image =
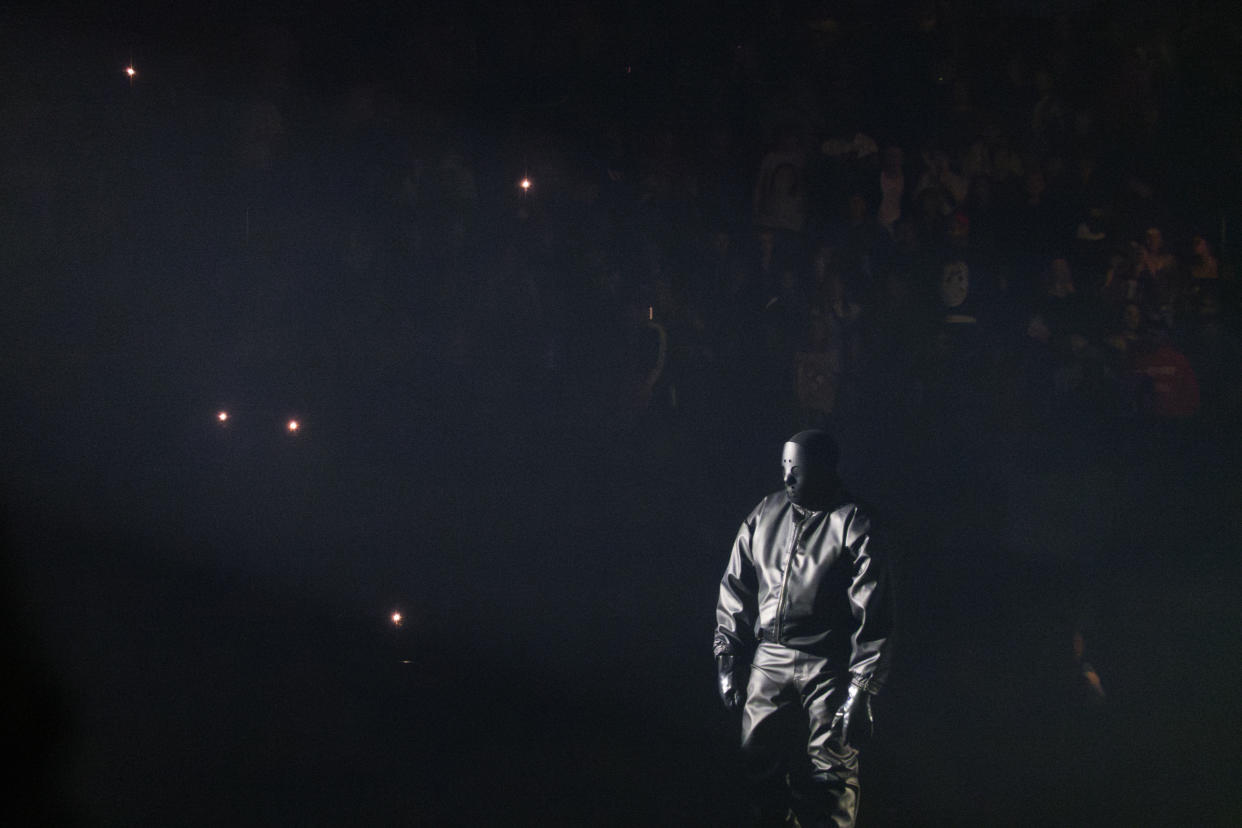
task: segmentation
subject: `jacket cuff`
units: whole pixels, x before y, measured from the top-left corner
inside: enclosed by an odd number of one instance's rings
[[[878,694],[882,688],[882,682],[873,677],[857,675],[851,675],[851,684],[871,695]]]

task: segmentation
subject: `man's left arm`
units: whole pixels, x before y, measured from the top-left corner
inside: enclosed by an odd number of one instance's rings
[[[853,575],[848,591],[848,598],[855,626],[851,639],[851,654],[849,666],[851,684],[872,695],[878,693],[887,679],[890,665],[894,622],[894,608],[889,564],[881,544],[877,543],[870,518],[857,511],[847,530],[846,542],[853,560]]]
[[[846,531],[845,543],[852,560],[852,577],[848,592],[848,599],[855,626],[851,639],[851,652],[849,665],[850,683],[847,698],[834,718],[833,728],[839,730],[841,740],[848,744],[852,728],[864,721],[869,731],[871,723],[870,698],[881,690],[887,678],[891,659],[894,621],[894,612],[891,577],[882,544],[876,542],[870,518],[857,510]]]

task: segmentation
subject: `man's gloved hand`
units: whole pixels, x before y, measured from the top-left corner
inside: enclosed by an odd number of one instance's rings
[[[847,697],[834,716],[831,726],[831,730],[842,744],[853,745],[859,737],[868,739],[872,734],[873,720],[870,700],[872,696],[851,682]]]
[[[734,656],[726,652],[716,655],[717,677],[717,689],[725,708],[730,711],[735,711],[741,708],[744,703],[744,690],[737,686],[735,673]]]

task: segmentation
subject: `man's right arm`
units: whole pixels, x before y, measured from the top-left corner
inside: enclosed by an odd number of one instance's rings
[[[742,685],[743,667],[748,662],[753,643],[753,626],[757,611],[757,579],[751,551],[754,530],[761,505],[748,518],[737,534],[726,570],[720,584],[717,608],[717,622],[713,644],[717,673],[717,689],[725,708],[731,711],[739,710],[745,702],[745,689]]]
[[[716,626],[713,644],[713,655],[729,654],[744,659],[753,647],[754,624],[757,613],[757,577],[751,551],[754,530],[763,504],[759,505],[741,526],[735,539],[727,567],[720,583],[716,615]]]

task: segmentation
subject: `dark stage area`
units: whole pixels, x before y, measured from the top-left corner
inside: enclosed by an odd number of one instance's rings
[[[592,430],[561,423],[555,441],[513,419],[505,433],[468,430],[424,456],[445,473],[397,494],[359,491],[362,475],[391,459],[320,446],[314,459],[277,457],[274,476],[351,472],[291,495],[218,477],[272,534],[270,545],[238,546],[225,561],[202,503],[216,503],[190,484],[203,470],[180,468],[165,494],[108,527],[60,519],[30,502],[9,525],[16,555],[17,634],[7,645],[20,669],[16,704],[36,805],[51,808],[57,824],[598,824],[735,824],[740,804],[732,722],[714,697],[707,632],[721,550],[729,544],[736,501],[765,490],[726,486],[755,448],[739,445],[704,463],[698,431],[629,436],[624,452]],[[1230,823],[1236,810],[1237,731],[1238,561],[1224,527],[1238,518],[1231,483],[1239,449],[1192,443],[1172,455],[1133,454],[1122,469],[1078,456],[1044,473],[1018,475],[994,468],[987,487],[961,486],[952,500],[999,536],[951,533],[935,498],[890,502],[900,577],[901,659],[879,710],[878,739],[864,755],[866,825]],[[379,580],[347,532],[326,534],[359,512],[369,531],[399,536]],[[1071,652],[1073,630],[1081,628],[1108,697],[1093,704]],[[246,555],[280,555],[302,578],[251,570]],[[915,462],[904,466],[914,492],[936,492],[936,472]],[[1058,507],[1073,509],[1072,523],[1042,527],[1036,517]]]

